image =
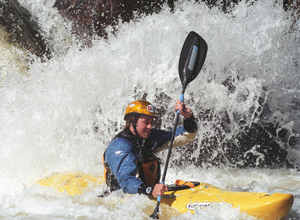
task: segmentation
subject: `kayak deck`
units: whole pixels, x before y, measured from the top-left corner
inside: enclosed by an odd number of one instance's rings
[[[200,183],[199,185],[193,188],[188,189],[171,191],[165,193],[163,197],[162,202],[179,210],[180,212],[185,213],[189,210],[193,212],[197,209],[202,209],[212,205],[218,203],[226,204],[233,208],[239,208],[240,212],[245,212],[249,215],[262,219],[267,220],[281,219],[289,212],[292,206],[293,202],[293,195],[289,194],[273,193],[274,194],[266,193],[238,192],[222,189],[206,183]]]
[[[44,186],[51,187],[59,191],[60,193],[65,192],[73,196],[77,194],[81,194],[85,192],[88,188],[92,188],[94,186],[92,185],[97,185],[101,184],[104,180],[102,176],[95,176],[81,172],[67,172],[65,173],[58,173],[53,175],[49,177],[47,177],[37,182],[38,185],[42,185]]]
[[[195,186],[186,186],[168,185],[168,187],[171,191],[166,192],[162,198],[161,202],[177,209],[182,213],[190,212],[193,213],[198,209],[203,209],[216,204],[225,204],[233,208],[239,208],[240,212],[244,212],[251,216],[266,220],[282,219],[290,210],[293,204],[293,195],[289,194],[275,193],[271,194],[267,193],[237,192],[219,188],[207,183],[192,182]],[[65,173],[59,173],[41,180],[37,182],[37,184],[53,188],[61,192],[66,192],[73,196],[76,194],[81,194],[90,188],[103,183],[103,177],[87,174],[80,172],[69,172]]]

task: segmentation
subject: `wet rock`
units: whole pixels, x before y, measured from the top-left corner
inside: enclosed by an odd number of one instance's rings
[[[300,2],[296,0],[283,0],[283,6],[285,10],[289,10],[298,11],[299,14]]]
[[[202,127],[198,129],[200,134],[195,142],[175,151],[180,155],[173,163],[176,166],[191,164],[202,167],[225,166],[242,168],[255,167],[263,168],[284,167],[293,167],[293,161],[289,161],[289,155],[290,149],[298,143],[297,134],[281,126],[279,122],[268,120],[272,115],[267,103],[265,103],[264,97],[260,97],[259,102],[260,106],[258,110],[262,114],[254,114],[253,110],[249,107],[249,113],[255,117],[252,123],[247,123],[247,119],[237,113],[233,112],[229,113],[225,110],[222,112],[215,112],[214,109],[206,109],[199,103],[194,105],[197,113],[197,118]],[[228,88],[228,92],[232,93],[236,90],[233,82],[240,79],[229,77],[221,83]],[[299,101],[294,99],[294,109],[299,108]]]
[[[119,23],[119,19],[123,22],[128,22],[133,19],[136,19],[139,15],[144,14],[146,15],[159,12],[165,2],[168,2],[169,6],[172,7],[174,3],[174,0],[142,0],[138,1],[134,0],[56,0],[54,5],[59,11],[63,17],[72,22],[72,33],[76,35],[78,39],[86,45],[90,45],[93,36],[107,37],[107,32],[106,28],[109,26],[114,26]]]
[[[17,0],[5,0],[0,2],[0,26],[7,32],[8,36],[8,42],[18,47],[27,50],[36,55],[40,57],[50,57],[50,52],[48,48],[47,49],[47,44],[45,40],[40,33],[41,32],[38,26],[35,18],[23,7],[19,4]]]
[[[166,5],[173,11],[176,0],[142,0],[138,1],[132,0],[56,0],[54,5],[65,19],[72,22],[72,32],[81,44],[91,46],[91,40],[96,36],[103,37],[107,37],[107,28],[112,26],[112,32],[116,32],[116,25],[119,21],[126,22],[133,20],[138,20],[142,14],[147,15],[154,13],[159,13],[163,6]],[[42,37],[41,32],[34,17],[24,8],[19,4],[17,0],[4,0],[0,2],[0,24],[9,35],[9,41],[14,44],[32,52],[34,54],[41,57],[45,56],[49,58],[51,53],[44,38]],[[242,0],[196,0],[196,2],[205,2],[210,8],[217,7],[225,13],[230,12],[235,5]],[[287,10],[291,8],[299,13],[298,5],[294,5],[292,0],[284,0],[284,6]]]
[[[204,2],[211,8],[213,7],[217,7],[222,11],[225,13],[227,13],[231,11],[235,5],[239,3],[242,0],[201,0]]]
[[[167,4],[171,11],[174,9],[174,4],[177,0],[142,0],[138,1],[134,0],[56,0],[54,7],[56,7],[64,18],[72,22],[72,32],[77,38],[81,42],[89,47],[94,36],[107,37],[107,27],[109,26],[114,27],[119,21],[126,22],[133,20],[137,20],[141,14],[148,15],[154,13],[159,13],[163,6]],[[225,13],[230,11],[240,0],[202,0],[204,2],[210,7],[218,7]],[[195,2],[201,2],[201,0],[196,0]],[[117,31],[113,28],[113,32]]]
[[[206,121],[207,125],[203,125],[205,131],[203,135],[193,143],[180,149],[175,149],[181,156],[174,160],[172,164],[176,166],[191,164],[198,166],[207,168],[217,166],[225,166],[242,168],[255,167],[263,168],[284,167],[290,167],[292,166],[288,159],[288,150],[287,143],[285,139],[287,137],[286,130],[280,128],[278,125],[270,123],[264,124],[260,122],[258,123],[254,123],[250,126],[241,126],[238,133],[227,140],[226,135],[230,133],[227,127],[230,127],[230,122],[226,120],[226,116],[214,115],[212,110],[208,110],[199,114],[199,124],[204,122],[200,120]],[[208,125],[207,118],[211,118],[214,122]],[[216,118],[220,117],[219,121],[217,122]]]

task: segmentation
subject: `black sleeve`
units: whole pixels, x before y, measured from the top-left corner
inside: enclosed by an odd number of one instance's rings
[[[192,133],[196,132],[198,128],[197,125],[196,119],[193,114],[190,118],[184,118],[184,128],[187,132]]]

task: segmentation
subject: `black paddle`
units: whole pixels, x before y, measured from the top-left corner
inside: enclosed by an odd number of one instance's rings
[[[179,73],[182,84],[182,92],[180,98],[181,102],[185,101],[184,100],[184,93],[187,85],[196,78],[200,71],[204,63],[206,57],[208,46],[204,39],[195,32],[191,31],[187,37],[183,45],[180,56],[179,63]],[[162,177],[161,183],[164,184],[168,165],[171,153],[173,143],[175,136],[176,129],[180,112],[178,110],[175,118],[175,122],[172,135],[165,165],[164,170]],[[157,201],[156,207],[153,213],[150,217],[154,219],[159,219],[158,212],[159,214],[159,207],[161,199],[161,196],[158,196]]]

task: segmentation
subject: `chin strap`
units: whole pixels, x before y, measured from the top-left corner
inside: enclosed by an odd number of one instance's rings
[[[138,118],[135,114],[134,117],[134,123],[131,123],[132,126],[137,137],[139,137],[139,135],[136,128],[136,123]]]

